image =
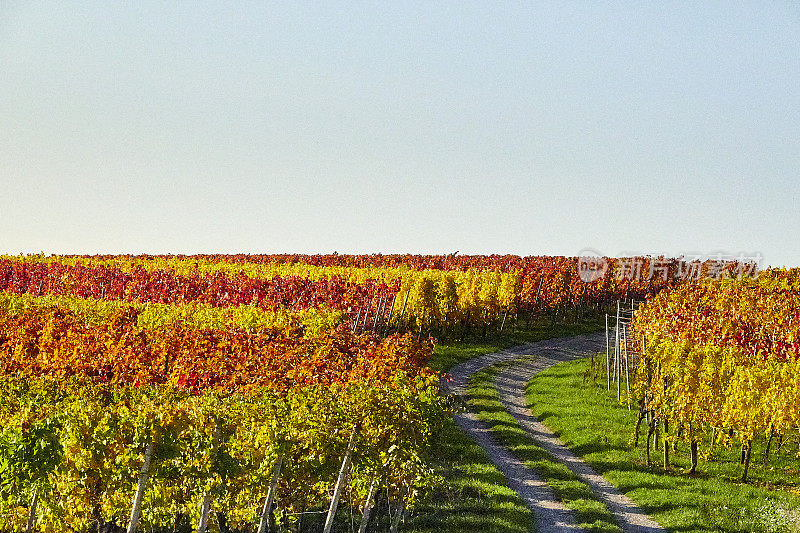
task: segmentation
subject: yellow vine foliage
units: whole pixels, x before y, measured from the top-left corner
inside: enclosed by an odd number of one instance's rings
[[[228,307],[216,307],[205,303],[171,304],[131,302],[116,300],[88,299],[69,295],[47,295],[38,297],[26,294],[11,294],[0,290],[0,309],[16,314],[33,307],[62,309],[82,314],[87,322],[95,325],[107,322],[110,317],[126,309],[132,309],[138,312],[137,319],[137,327],[153,330],[180,323],[195,329],[209,330],[231,327],[243,328],[250,332],[264,328],[285,328],[296,323],[302,325],[307,334],[314,334],[334,328],[344,320],[344,313],[323,306],[295,312],[284,309],[273,311],[266,310],[254,305],[243,305]]]
[[[235,263],[202,259],[191,260],[159,257],[148,259],[135,259],[123,256],[109,259],[57,256],[30,255],[26,256],[0,256],[0,260],[62,264],[68,266],[102,267],[117,268],[126,273],[138,267],[147,270],[167,270],[181,276],[224,274],[230,277],[243,276],[256,279],[299,277],[316,281],[337,277],[355,284],[364,284],[370,280],[398,286],[397,297],[391,302],[383,302],[384,306],[392,305],[392,316],[403,315],[403,320],[415,322],[417,327],[426,327],[465,320],[472,324],[485,324],[500,320],[505,312],[512,311],[522,292],[521,274],[519,270],[510,271],[471,269],[465,270],[415,269],[408,266],[390,267],[368,267],[318,266],[301,263],[288,264],[270,263]]]
[[[745,442],[759,435],[768,435],[800,427],[800,270],[770,270],[755,278],[732,278],[688,284],[661,293],[643,305],[637,313],[632,327],[636,340],[644,342],[644,357],[637,370],[635,390],[658,415],[688,429],[687,438],[697,438],[698,434],[714,428],[728,432]]]

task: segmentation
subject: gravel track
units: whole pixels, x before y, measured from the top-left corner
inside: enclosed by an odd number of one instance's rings
[[[469,380],[476,373],[494,364],[510,361],[519,361],[497,374],[495,382],[501,400],[506,408],[537,443],[558,461],[563,463],[581,479],[589,485],[599,500],[605,503],[614,515],[618,524],[625,532],[652,533],[665,531],[628,498],[598,474],[586,463],[577,457],[545,426],[532,415],[527,407],[525,393],[526,384],[535,374],[557,363],[574,359],[600,350],[605,345],[602,333],[545,340],[474,358],[457,365],[450,370],[449,391],[466,399]],[[557,500],[552,490],[540,476],[493,439],[490,428],[478,418],[476,413],[466,411],[455,416],[458,425],[483,448],[487,455],[508,480],[509,485],[535,514],[537,533],[582,532],[573,513]]]

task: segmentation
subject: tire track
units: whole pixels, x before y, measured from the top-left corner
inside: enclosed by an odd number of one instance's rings
[[[513,365],[497,375],[496,382],[497,390],[504,405],[536,442],[557,460],[562,462],[591,487],[597,497],[609,507],[623,530],[638,533],[654,533],[665,531],[632,502],[598,474],[586,463],[572,454],[555,435],[533,416],[527,408],[525,398],[525,387],[532,376],[558,362],[570,360],[600,349],[605,339],[599,334],[550,339],[478,357],[456,365],[450,372],[449,391],[467,400],[467,385],[474,374],[492,365],[531,356],[519,364]],[[510,486],[534,513],[537,533],[573,533],[581,531],[574,513],[557,500],[553,491],[541,477],[494,440],[489,427],[478,418],[477,414],[468,410],[455,416],[458,425],[483,448],[489,458],[506,477]]]
[[[573,454],[553,432],[531,414],[527,406],[525,391],[527,384],[534,375],[560,362],[571,360],[586,354],[586,350],[576,350],[571,348],[536,350],[537,356],[531,359],[523,361],[500,372],[496,378],[496,388],[504,406],[528,433],[538,445],[544,449],[556,460],[564,464],[591,488],[597,499],[605,504],[613,514],[622,531],[634,533],[653,533],[666,531],[629,498],[601,476],[587,463]]]

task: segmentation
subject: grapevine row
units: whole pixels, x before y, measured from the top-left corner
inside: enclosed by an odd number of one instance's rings
[[[682,286],[655,296],[637,311],[632,331],[643,351],[643,359],[637,370],[634,390],[658,420],[669,421],[691,445],[693,469],[697,466],[697,443],[709,434],[716,441],[730,442],[733,438],[743,443],[745,456],[749,459],[750,442],[755,438],[769,438],[800,427],[800,324],[797,317],[800,306],[800,271],[773,270],[764,272],[757,278],[729,279]]]
[[[211,329],[244,328],[249,332],[265,328],[286,328],[292,325],[300,325],[308,335],[324,330],[333,329],[343,321],[344,313],[322,306],[294,312],[282,308],[272,312],[253,305],[243,305],[227,307],[215,307],[209,304],[196,302],[181,304],[171,304],[128,302],[121,300],[92,299],[66,295],[35,296],[27,294],[14,294],[0,291],[0,308],[14,314],[33,308],[62,309],[69,312],[79,313],[85,321],[98,325],[109,321],[115,314],[131,314],[136,317],[136,326],[145,329],[156,329],[179,323],[194,329]]]
[[[400,501],[409,501],[434,478],[422,459],[428,436],[448,414],[447,402],[438,392],[437,377],[423,366],[431,352],[430,344],[414,342],[410,336],[379,337],[353,334],[347,328],[327,329],[307,336],[301,326],[248,329],[229,324],[225,329],[203,329],[181,322],[163,321],[158,329],[140,325],[138,306],[117,306],[106,312],[105,321],[88,320],[85,312],[41,298],[0,309],[0,463],[0,529],[18,530],[30,516],[40,531],[84,530],[91,524],[126,523],[136,481],[143,487],[142,521],[151,527],[165,528],[183,519],[197,525],[199,502],[212,501],[231,526],[244,527],[265,518],[259,511],[269,491],[279,490],[276,502],[289,515],[328,501],[339,461],[346,450],[352,464],[350,506],[364,505],[368,486],[383,487]],[[284,467],[276,486],[271,472],[280,464]]]
[[[409,329],[434,328],[440,331],[457,326],[484,325],[501,322],[510,312],[513,318],[520,311],[534,313],[604,305],[622,297],[643,298],[680,281],[680,275],[690,267],[680,261],[637,257],[631,272],[621,260],[607,259],[608,267],[600,278],[587,284],[579,275],[577,258],[555,257],[520,258],[513,256],[305,256],[291,258],[282,256],[77,256],[62,257],[25,256],[3,258],[0,262],[0,288],[17,293],[42,294],[73,294],[78,296],[171,303],[200,301],[217,306],[253,304],[268,309],[288,308],[295,311],[314,307],[324,302],[333,309],[345,312],[354,320],[359,313],[382,308],[387,318],[397,317],[396,326]],[[427,264],[436,264],[445,268],[419,270]],[[692,267],[708,273],[710,266],[699,264]]]
[[[380,383],[401,369],[414,375],[423,372],[430,348],[427,344],[414,342],[410,336],[392,336],[382,340],[370,335],[356,335],[345,329],[320,331],[316,336],[305,336],[302,327],[262,328],[251,332],[241,326],[222,329],[197,329],[181,323],[170,324],[156,330],[139,327],[136,308],[120,309],[100,324],[88,322],[82,314],[55,307],[31,307],[15,313],[0,309],[0,373],[26,379],[49,375],[55,379],[85,376],[120,385],[170,384],[194,389],[219,388],[231,391],[250,386],[266,387],[278,391],[285,391],[297,385],[328,384],[353,380]]]
[[[417,492],[437,481],[423,459],[429,437],[448,414],[447,402],[438,394],[435,377],[410,379],[399,374],[381,386],[355,382],[295,388],[280,396],[264,390],[220,396],[209,390],[199,395],[166,386],[122,387],[75,379],[55,383],[51,380],[3,380],[0,396],[0,454],[7,468],[0,471],[0,530],[18,532],[32,515],[37,532],[85,531],[108,523],[127,524],[134,493],[141,476],[144,453],[149,453],[148,477],[142,499],[141,524],[148,530],[172,531],[176,522],[198,527],[203,501],[208,499],[215,513],[221,513],[230,527],[247,530],[260,522],[265,499],[272,486],[277,492],[273,507],[296,519],[302,511],[327,504],[349,442],[351,465],[347,503],[354,509],[363,508],[372,483],[398,501],[412,502]],[[276,484],[272,485],[272,474],[279,461],[282,468]],[[280,519],[282,513],[269,514],[270,520]]]

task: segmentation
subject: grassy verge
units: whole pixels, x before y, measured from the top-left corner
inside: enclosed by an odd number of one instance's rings
[[[437,472],[445,481],[444,486],[420,498],[403,527],[404,531],[416,533],[461,533],[465,531],[479,531],[483,533],[511,533],[532,531],[533,515],[512,490],[507,487],[505,477],[497,470],[478,445],[462,432],[454,422],[450,421],[443,432],[434,436],[431,461]],[[434,370],[446,372],[456,364],[475,357],[514,346],[554,337],[574,335],[597,331],[602,323],[596,319],[588,319],[576,323],[554,324],[547,320],[537,322],[528,327],[512,325],[506,328],[502,335],[491,334],[485,338],[477,336],[458,341],[448,341],[437,346],[430,365]]]
[[[698,474],[691,476],[686,474],[689,464],[687,445],[679,445],[677,452],[672,450],[672,468],[666,472],[659,466],[646,467],[644,447],[632,448],[632,436],[637,414],[616,402],[616,393],[605,391],[605,385],[583,379],[589,366],[587,358],[555,366],[534,377],[527,389],[528,401],[535,415],[560,436],[567,446],[634,500],[668,530],[686,532],[781,532],[800,531],[800,498],[798,494],[798,473],[797,446],[786,445],[781,454],[773,455],[767,467],[761,466],[751,469],[751,481],[745,485],[737,481],[741,473],[737,450],[716,449],[708,461],[701,461]],[[754,457],[761,457],[758,449],[754,448]],[[659,452],[655,452],[654,459],[659,461]]]
[[[529,533],[533,528],[532,514],[512,489],[507,487],[505,478],[492,464],[479,446],[461,431],[454,421],[450,421],[443,432],[435,436],[433,460],[438,474],[446,480],[445,486],[422,498],[415,507],[402,529],[407,532],[420,533],[451,533],[473,531],[489,533]]]
[[[502,404],[494,384],[494,379],[497,373],[509,363],[503,363],[481,371],[474,376],[469,385],[470,407],[477,412],[479,417],[491,427],[495,439],[510,450],[514,456],[521,460],[530,468],[534,469],[553,490],[558,499],[575,512],[579,524],[585,531],[602,532],[617,532],[621,531],[614,521],[612,514],[603,503],[598,501],[589,487],[567,468],[567,466],[555,460],[543,449],[536,445],[526,432]]]
[[[437,371],[446,372],[459,363],[478,356],[499,351],[511,347],[530,343],[550,338],[571,336],[595,332],[603,328],[603,317],[590,317],[576,322],[553,324],[547,319],[534,322],[528,327],[523,324],[508,326],[502,334],[493,333],[486,337],[474,336],[458,341],[451,341],[437,345],[429,364],[431,368]]]

